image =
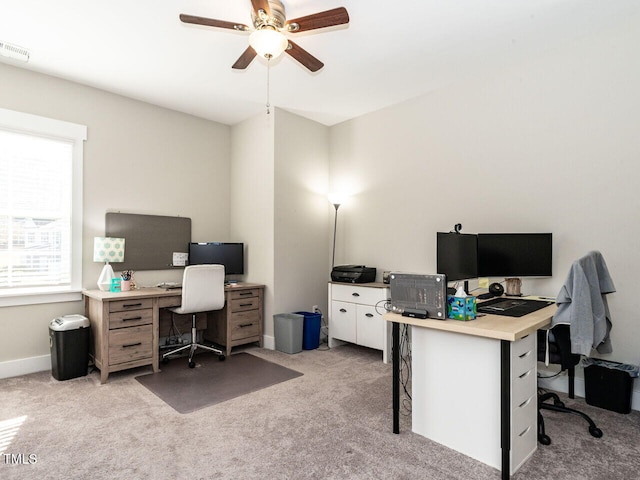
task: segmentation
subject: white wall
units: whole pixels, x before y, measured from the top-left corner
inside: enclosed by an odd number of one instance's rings
[[[0,63],[0,75],[3,87],[0,91],[0,107],[86,125],[88,132],[84,155],[83,288],[93,288],[103,265],[92,262],[93,236],[104,234],[104,220],[106,211],[184,216],[192,218],[192,233],[194,240],[228,238],[230,228],[229,191],[230,127],[129,99],[88,87]],[[50,368],[49,358],[48,325],[51,319],[64,314],[84,312],[83,302],[0,308],[0,376]],[[149,285],[164,280],[179,280],[182,273],[177,271],[138,272],[135,277],[140,285]]]
[[[232,195],[231,208],[231,230],[233,238],[246,242],[249,253],[247,281],[265,284],[264,326],[265,346],[274,348],[274,334],[273,315],[310,309],[315,304],[326,310],[326,289],[329,273],[327,246],[328,229],[326,192],[328,175],[328,127],[276,108],[270,115],[262,114],[232,127],[232,149],[231,172]]]
[[[327,298],[327,284],[330,279],[330,261],[327,250],[328,231],[328,212],[329,204],[327,198],[328,174],[328,127],[276,108],[275,165],[275,210],[274,214],[275,234],[275,313],[282,313],[311,310],[312,306],[318,305],[322,312],[326,312]]]
[[[640,330],[636,297],[640,260],[636,244],[640,231],[637,214],[640,209],[640,138],[638,131],[640,68],[636,51],[640,41],[639,18],[626,18],[616,29],[580,41],[489,78],[471,81],[337,125],[330,130],[330,176],[333,189],[346,184],[354,194],[349,203],[341,207],[336,263],[363,263],[385,270],[399,270],[423,273],[435,272],[435,232],[451,230],[455,223],[462,223],[464,232],[554,232],[553,279],[524,281],[525,293],[556,295],[573,260],[592,249],[599,249],[606,258],[618,292],[609,296],[614,323],[612,360],[635,363],[640,361]]]
[[[274,242],[273,202],[274,192],[274,161],[273,157],[274,127],[274,114],[253,117],[232,127],[231,184],[231,236],[236,241],[241,241],[246,244],[247,256],[245,263],[247,267],[245,281],[266,285],[264,303],[264,317],[269,319],[273,312]]]

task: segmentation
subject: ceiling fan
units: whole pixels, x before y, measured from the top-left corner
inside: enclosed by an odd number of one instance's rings
[[[323,67],[323,63],[284,35],[286,33],[295,33],[350,23],[347,10],[343,7],[333,9],[290,20],[286,19],[284,6],[280,0],[251,0],[253,9],[252,13],[253,29],[247,25],[220,20],[184,14],[180,14],[180,20],[185,23],[195,24],[235,30],[245,32],[252,32],[249,41],[250,45],[231,67],[235,69],[246,69],[256,55],[260,54],[269,60],[276,57],[284,51],[312,72],[316,72]]]

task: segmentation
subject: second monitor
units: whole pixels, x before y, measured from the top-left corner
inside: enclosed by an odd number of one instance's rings
[[[236,274],[244,274],[244,243],[217,242],[206,242],[202,243],[189,243],[189,265],[210,264],[219,264],[225,266],[225,275]]]

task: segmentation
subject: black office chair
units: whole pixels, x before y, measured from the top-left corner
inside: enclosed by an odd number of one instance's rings
[[[574,387],[575,366],[580,362],[580,355],[571,353],[570,330],[569,325],[559,323],[549,331],[550,335],[548,344],[549,352],[549,363],[561,365],[561,371],[568,370],[568,395],[571,399],[575,398]],[[581,417],[589,423],[588,431],[594,437],[599,438],[603,436],[603,432],[599,429],[590,417],[584,413],[566,406],[555,392],[546,392],[538,395],[538,441],[544,445],[549,445],[551,441],[550,437],[546,435],[544,421],[541,411],[545,409],[565,413],[570,413]],[[545,362],[546,358],[547,338],[548,330],[538,330],[538,361]],[[544,403],[550,400],[554,403]]]

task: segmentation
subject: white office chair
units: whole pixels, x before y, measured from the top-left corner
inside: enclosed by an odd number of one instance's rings
[[[222,351],[215,348],[197,343],[196,318],[196,313],[222,309],[225,303],[224,288],[225,270],[223,265],[194,265],[185,267],[183,277],[181,306],[168,309],[177,314],[192,314],[191,342],[178,348],[163,354],[162,359],[164,363],[168,362],[168,357],[184,350],[190,349],[189,358],[189,368],[195,368],[193,357],[197,348],[205,349],[218,354],[220,362],[224,360],[225,356]]]

